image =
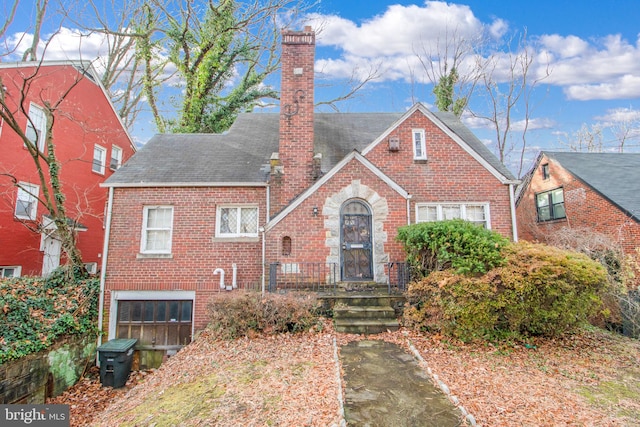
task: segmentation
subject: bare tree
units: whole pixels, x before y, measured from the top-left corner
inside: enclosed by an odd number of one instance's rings
[[[531,124],[534,107],[532,103],[532,95],[540,83],[550,75],[550,70],[546,67],[541,74],[536,76],[533,66],[535,56],[532,48],[527,41],[526,30],[518,40],[515,52],[510,50],[506,53],[495,53],[486,58],[479,58],[478,69],[483,70],[480,84],[479,95],[485,99],[484,108],[472,110],[472,115],[487,122],[495,134],[496,153],[500,161],[504,164],[514,154],[518,156],[515,165],[519,177],[522,173],[525,153],[527,148],[527,133]],[[521,137],[517,140],[514,135],[516,129]]]

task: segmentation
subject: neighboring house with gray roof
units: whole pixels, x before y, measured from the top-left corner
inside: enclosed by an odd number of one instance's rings
[[[309,30],[283,33],[281,112],[241,114],[225,134],[156,135],[104,184],[111,191],[103,285],[102,322],[107,338],[139,338],[138,347],[149,351],[173,351],[190,341],[193,332],[207,325],[207,302],[229,289],[246,288],[268,291],[298,283],[323,288],[327,283],[344,282],[386,283],[395,278],[391,264],[405,261],[402,246],[396,239],[398,227],[408,224],[461,217],[512,238],[516,237],[514,188],[519,182],[452,113],[433,113],[419,103],[403,113],[314,113],[313,93],[314,33]]]
[[[640,247],[640,153],[587,153],[542,151],[539,155],[532,169],[527,175],[517,193],[517,207],[519,232],[520,238],[534,241],[553,242],[556,235],[566,229],[583,230],[588,229],[608,237],[611,241],[616,242],[628,253],[635,253],[636,248]]]

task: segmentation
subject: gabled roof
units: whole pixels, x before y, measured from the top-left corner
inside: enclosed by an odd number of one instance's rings
[[[278,151],[279,125],[279,113],[244,113],[239,115],[229,130],[222,134],[160,134],[155,136],[102,185],[109,187],[266,185],[269,173],[269,161],[271,154]],[[315,153],[322,153],[322,171],[329,171],[355,149],[361,152],[377,141],[381,141],[394,126],[398,126],[409,113],[314,113]],[[443,129],[504,181],[516,180],[511,174],[495,157],[452,113],[429,113],[431,118]]]
[[[640,221],[640,153],[585,153],[563,152],[552,152],[544,151],[543,154],[559,163],[562,167],[622,210],[636,219]]]
[[[0,69],[34,68],[38,70],[48,67],[73,67],[81,75],[98,87],[107,101],[111,109],[114,116],[118,121],[128,140],[134,152],[138,150],[129,132],[122,119],[118,113],[106,89],[99,78],[99,75],[90,61],[84,60],[48,60],[36,62],[31,61],[17,62],[0,62]]]
[[[364,156],[379,143],[386,139],[389,134],[407,118],[412,115],[415,111],[419,111],[428,118],[463,149],[478,161],[503,183],[508,183],[517,184],[519,182],[512,174],[484,144],[461,121],[456,115],[450,112],[433,112],[429,110],[421,103],[417,103],[402,116],[370,145],[362,152]]]
[[[313,194],[323,185],[339,172],[343,167],[353,160],[359,162],[377,176],[391,188],[395,191],[402,197],[406,199],[410,196],[404,189],[385,174],[372,163],[357,151],[355,150],[346,156],[327,173],[299,196],[283,210],[276,215],[268,224],[266,228],[268,230],[277,224],[305,200]]]

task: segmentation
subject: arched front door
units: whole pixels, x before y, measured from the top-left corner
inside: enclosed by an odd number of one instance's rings
[[[357,280],[373,280],[372,257],[372,235],[371,228],[372,221],[370,209],[363,201],[357,200],[349,200],[343,206],[341,212],[341,246],[342,280],[346,281]]]

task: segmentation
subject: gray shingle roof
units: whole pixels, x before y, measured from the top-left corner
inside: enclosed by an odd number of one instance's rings
[[[232,127],[223,134],[157,134],[114,174],[104,182],[106,186],[167,185],[199,185],[231,183],[239,184],[262,183],[267,182],[271,154],[278,151],[279,113],[247,113],[239,115]],[[402,117],[402,113],[316,113],[314,117],[315,135],[315,151],[323,154],[322,168],[325,173],[354,149],[360,151],[364,149]],[[490,164],[506,177],[513,179],[511,174],[475,136],[452,114],[434,113],[444,124],[463,139]]]
[[[598,192],[627,213],[640,220],[640,153],[584,153],[562,152],[544,152],[547,157],[554,159],[573,175]]]

